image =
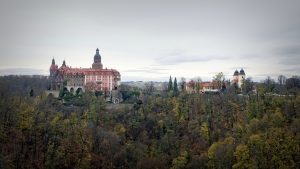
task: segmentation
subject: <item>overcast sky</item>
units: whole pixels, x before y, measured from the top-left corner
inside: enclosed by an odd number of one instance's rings
[[[275,77],[282,73],[288,77],[300,74],[300,0],[234,0],[206,0],[185,1],[167,0],[151,0],[147,1],[139,0],[132,1],[125,0],[115,1],[111,0],[105,1],[62,1],[0,0],[0,74],[48,74],[52,56],[59,66],[65,58],[67,65],[74,67],[91,67],[96,48],[99,48],[104,67],[117,69],[121,73],[122,81],[135,80],[144,80],[167,81],[169,76],[192,78],[199,76],[204,80],[209,80],[218,72],[222,72],[230,79],[235,69],[245,68],[246,76],[250,76],[257,81],[270,76]]]

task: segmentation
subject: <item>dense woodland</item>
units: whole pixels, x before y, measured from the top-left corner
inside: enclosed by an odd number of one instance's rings
[[[229,168],[240,169],[273,168],[300,168],[300,77],[287,78],[282,77],[275,81],[269,77],[263,83],[254,83],[248,78],[243,91],[238,91],[235,87],[231,87],[219,93],[195,94],[188,94],[183,90],[177,90],[182,84],[169,85],[173,90],[157,91],[150,85],[142,91],[128,86],[121,86],[124,103],[119,105],[113,105],[104,101],[103,97],[91,92],[82,93],[76,97],[76,102],[65,104],[63,100],[47,96],[43,92],[47,87],[47,79],[43,77],[28,77],[6,76],[0,78],[0,168],[49,168],[53,169],[66,168],[127,168],[150,169],[186,169],[199,168],[222,169]],[[254,85],[257,92],[250,91]]]

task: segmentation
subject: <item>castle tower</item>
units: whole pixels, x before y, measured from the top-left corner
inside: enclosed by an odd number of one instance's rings
[[[244,71],[245,70],[241,69],[239,75],[239,80],[238,81],[239,83],[238,84],[240,88],[243,83],[245,79],[245,75],[246,76]]]
[[[56,89],[56,85],[55,78],[57,75],[58,71],[58,67],[59,66],[55,65],[55,60],[53,57],[52,62],[50,68],[50,90],[54,90]]]
[[[53,57],[52,62],[52,63],[50,67],[50,75],[51,77],[55,76],[55,75],[57,71],[57,66],[55,64],[55,60]]]
[[[239,78],[239,74],[238,70],[235,70],[234,74],[233,75],[232,84],[237,84],[238,86]]]
[[[63,62],[62,66],[65,67],[66,67],[66,63],[64,59]]]
[[[92,64],[92,68],[95,69],[102,69],[103,66],[101,62],[101,55],[99,54],[99,50],[97,47],[96,52],[96,54],[94,56],[94,63]]]

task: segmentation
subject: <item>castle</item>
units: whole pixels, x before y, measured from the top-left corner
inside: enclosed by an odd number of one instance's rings
[[[233,75],[232,84],[231,82],[232,86],[234,84],[238,86],[240,89],[243,83],[244,83],[245,77],[246,76],[244,71],[242,68],[239,73],[238,69],[237,71],[236,69]]]
[[[120,74],[117,70],[113,69],[106,69],[108,68],[103,69],[103,66],[101,61],[101,57],[98,47],[94,56],[94,61],[91,68],[72,68],[69,66],[67,66],[65,61],[65,59],[59,69],[55,62],[54,58],[52,59],[52,63],[50,67],[50,78],[51,84],[50,86],[51,90],[59,90],[65,88],[70,92],[74,94],[80,92],[84,92],[85,90],[98,91],[110,92],[118,88],[120,81]]]

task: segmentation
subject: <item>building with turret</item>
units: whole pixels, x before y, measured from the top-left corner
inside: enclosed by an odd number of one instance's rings
[[[235,70],[235,71],[233,75],[232,83],[230,84],[235,85],[236,85],[240,88],[242,85],[246,77],[245,73],[243,69],[239,70],[241,71]]]
[[[65,88],[70,92],[74,93],[87,90],[98,91],[110,92],[113,90],[117,89],[120,83],[120,74],[118,70],[112,69],[106,69],[108,68],[103,69],[103,66],[101,60],[101,56],[97,47],[94,57],[94,61],[91,68],[72,68],[66,64],[65,59],[59,68],[55,63],[55,58],[52,59],[52,63],[50,67],[50,78],[51,84],[50,86],[51,90],[59,90]]]

